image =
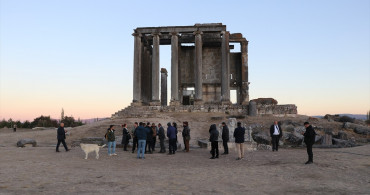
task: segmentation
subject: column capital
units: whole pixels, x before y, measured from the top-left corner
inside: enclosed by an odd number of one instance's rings
[[[137,36],[142,37],[142,34],[140,33],[135,33],[137,32],[133,33],[132,32],[132,36],[136,36],[135,37]]]
[[[201,31],[194,31],[193,34],[196,35],[202,35],[204,33]]]
[[[177,32],[171,32],[169,33],[173,36],[179,36],[179,33]]]
[[[160,36],[162,34],[158,32],[155,32],[150,34],[153,36]]]

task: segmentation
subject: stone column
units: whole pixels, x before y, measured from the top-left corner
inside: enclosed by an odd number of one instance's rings
[[[240,92],[241,100],[242,105],[248,105],[249,103],[249,91],[248,72],[248,42],[249,41],[245,40],[241,42],[242,67],[241,68],[241,88]]]
[[[178,33],[176,32],[172,32],[171,35],[172,35],[171,38],[171,100],[170,104],[173,105],[178,105],[180,104],[179,99],[179,88],[178,65],[178,61],[179,63],[178,55],[179,51],[178,50]]]
[[[134,36],[134,52],[133,73],[134,71],[133,80],[133,100],[132,105],[141,105],[141,68],[142,52],[141,54],[142,49],[141,34],[137,33],[133,33],[132,35]]]
[[[167,70],[165,68],[161,68],[161,106],[167,106],[167,75],[168,77],[167,73]]]
[[[195,37],[195,65],[194,69],[195,89],[195,104],[202,104],[202,98],[203,100],[202,93],[202,49],[202,32],[198,31],[196,31],[195,33],[194,31]]]
[[[160,67],[159,50],[160,39],[159,35],[161,35],[158,33],[153,33],[153,41],[152,60],[152,92],[151,101],[150,105],[160,105],[159,98],[159,76],[160,72],[159,67]]]
[[[230,99],[230,75],[229,70],[230,72],[229,63],[229,32],[223,31],[220,33],[222,34],[221,53],[222,64],[221,71],[222,76],[221,77],[221,100],[222,104],[231,104]]]

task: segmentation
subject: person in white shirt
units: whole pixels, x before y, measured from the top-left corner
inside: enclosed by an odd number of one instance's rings
[[[270,133],[272,145],[272,151],[278,151],[278,149],[279,141],[282,136],[282,129],[278,123],[278,121],[274,121],[274,123],[275,124],[271,125],[270,129]]]

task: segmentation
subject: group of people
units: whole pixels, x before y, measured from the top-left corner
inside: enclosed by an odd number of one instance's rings
[[[137,147],[137,159],[145,159],[145,153],[152,153],[155,151],[156,137],[158,136],[160,143],[160,149],[159,153],[166,153],[164,142],[167,135],[169,142],[169,155],[176,154],[177,148],[178,136],[177,138],[178,128],[176,123],[167,123],[167,131],[166,133],[161,123],[156,124],[148,122],[146,123],[141,122],[139,123],[135,122],[134,127],[130,132],[127,128],[127,124],[123,124],[122,127],[123,134],[122,139],[123,150],[128,152],[127,148],[129,141],[132,137],[133,141],[132,153],[134,153]],[[306,130],[303,134],[305,143],[307,148],[308,160],[305,164],[313,164],[313,156],[312,147],[315,142],[315,136],[316,134],[312,126],[307,121],[304,124]],[[238,157],[235,160],[240,160],[244,159],[244,142],[245,128],[241,126],[241,122],[237,122],[237,128],[235,128],[233,136],[235,139],[235,144]],[[219,134],[216,124],[212,124],[209,130],[211,146],[211,159],[219,158],[218,140]],[[274,123],[270,128],[270,132],[272,147],[272,151],[278,151],[279,141],[282,136],[282,129],[277,120]],[[110,125],[106,132],[105,137],[108,142],[108,155],[113,156],[117,155],[115,151],[116,149],[116,140],[114,125]],[[224,150],[223,156],[229,154],[228,144],[229,140],[229,129],[225,122],[222,122],[222,139]],[[185,147],[184,152],[189,152],[190,131],[189,124],[186,120],[183,124],[183,128],[182,132],[183,142]],[[64,123],[61,123],[57,131],[57,136],[58,142],[56,148],[56,152],[59,152],[59,146],[61,142],[67,152],[69,150],[65,142],[65,134]]]
[[[177,150],[177,145],[178,139],[177,135],[178,131],[177,124],[175,123],[167,123],[167,130],[166,134],[164,128],[159,122],[158,124],[147,122],[148,123],[140,122],[134,122],[134,127],[130,132],[127,128],[127,124],[122,125],[122,143],[124,151],[128,151],[127,148],[130,139],[133,139],[132,153],[134,153],[137,147],[137,159],[145,159],[145,153],[154,153],[157,137],[158,137],[160,144],[160,149],[159,153],[166,153],[166,150],[164,142],[167,135],[169,142],[169,155],[173,155]],[[114,125],[111,125],[107,130],[105,137],[108,142],[108,156],[117,155],[115,152],[116,145]],[[189,153],[190,129],[187,120],[183,124],[182,136],[185,148],[184,151]]]

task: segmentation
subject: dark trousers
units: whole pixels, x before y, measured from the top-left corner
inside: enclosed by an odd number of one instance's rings
[[[218,145],[218,141],[215,141],[211,142],[211,149],[212,147],[211,151],[212,157],[218,157],[219,155]]]
[[[224,153],[226,154],[230,153],[228,151],[228,143],[227,145],[228,141],[223,140]]]
[[[138,141],[137,137],[134,137],[133,140],[133,144],[132,151],[134,152],[136,148],[137,146],[138,148]]]
[[[164,138],[162,139],[160,139],[160,149],[161,147],[160,152],[164,153],[165,151],[166,153],[164,142]]]
[[[274,150],[278,151],[279,139],[280,139],[279,135],[272,135],[272,148],[273,152]]]
[[[60,143],[62,143],[66,151],[68,150],[66,143],[64,139],[58,139],[58,142],[56,147],[56,151],[60,151],[59,150]]]
[[[124,152],[125,151],[127,151],[127,148],[129,140],[125,140],[123,141],[122,142]]]
[[[152,146],[152,151],[155,151],[156,137],[153,137],[152,143],[151,148]]]
[[[171,154],[175,154],[176,148],[176,139],[169,139],[169,153]]]
[[[313,162],[313,156],[312,147],[313,145],[312,144],[308,144],[307,147],[308,161]]]
[[[147,152],[152,152],[152,140],[146,140],[145,154]]]

